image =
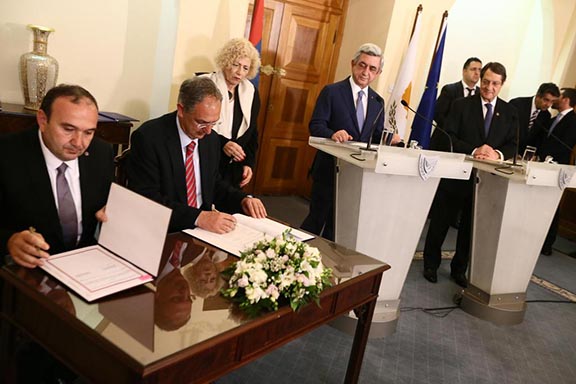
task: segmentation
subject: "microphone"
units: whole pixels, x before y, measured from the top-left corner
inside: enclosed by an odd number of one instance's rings
[[[379,111],[371,126],[370,135],[369,139],[366,146],[365,150],[371,151],[375,151],[375,149],[371,148],[372,140],[376,125],[377,122],[383,112],[384,106],[383,99],[378,95],[377,95],[373,97],[381,106]]]
[[[445,134],[448,138],[450,146],[450,152],[453,153],[453,145],[451,136],[443,129],[438,126],[434,121],[424,116],[417,111],[410,107],[408,103],[404,100],[402,98],[401,103],[402,105],[407,108],[411,111],[417,116],[424,120],[425,121],[430,123],[437,129],[441,132]]]

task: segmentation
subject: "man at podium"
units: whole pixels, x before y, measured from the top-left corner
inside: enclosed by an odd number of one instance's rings
[[[323,88],[318,98],[309,126],[310,136],[329,138],[337,142],[355,141],[368,142],[374,125],[373,142],[380,142],[384,122],[383,117],[384,101],[369,85],[381,72],[383,65],[382,51],[376,44],[366,43],[361,46],[355,54],[351,62],[351,75],[346,79]],[[318,150],[310,171],[313,181],[309,213],[300,228],[334,241],[334,199],[335,177],[335,157]]]
[[[504,66],[497,62],[491,62],[482,67],[480,93],[470,97],[454,100],[447,118],[445,128],[452,140],[454,152],[472,154],[476,159],[493,160],[502,160],[514,156],[516,148],[518,120],[516,109],[498,97],[500,91],[506,79],[506,71]],[[472,201],[474,178],[468,180],[459,180],[443,179],[440,183],[430,213],[430,222],[424,249],[424,278],[433,283],[437,283],[437,273],[441,260],[441,248],[450,224],[450,220],[458,210],[462,208],[462,218],[458,233],[455,254],[451,262],[451,278],[460,286],[467,287],[466,273],[469,262]]]

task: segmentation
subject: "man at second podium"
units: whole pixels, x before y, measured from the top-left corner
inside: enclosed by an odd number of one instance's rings
[[[381,72],[383,65],[382,51],[376,44],[366,43],[359,47],[351,62],[351,76],[339,82],[325,86],[318,97],[312,117],[309,124],[310,136],[329,138],[337,142],[355,141],[368,142],[371,136],[372,127],[375,127],[372,137],[373,143],[379,143],[381,136],[384,122],[383,117],[384,101],[369,85]],[[309,213],[303,222],[301,228],[330,240],[334,240],[334,199],[335,177],[335,161],[334,157],[318,150],[310,171],[313,181]]]
[[[498,62],[491,62],[482,67],[480,93],[470,97],[458,99],[453,102],[446,123],[445,129],[450,135],[453,144],[454,152],[469,154],[480,160],[502,160],[513,157],[516,150],[516,136],[518,121],[516,109],[498,97],[500,91],[506,79],[506,68]],[[466,180],[457,180],[443,179],[440,183],[430,214],[430,222],[424,249],[424,278],[433,283],[437,283],[437,273],[441,260],[441,248],[450,225],[450,219],[458,209],[462,209],[462,217],[457,238],[455,254],[451,262],[451,277],[459,286],[467,287],[466,273],[469,261],[472,205],[472,199],[474,183],[472,179]]]

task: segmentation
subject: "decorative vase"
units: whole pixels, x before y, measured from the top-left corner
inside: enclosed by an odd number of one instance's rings
[[[34,38],[32,52],[26,53],[21,56],[19,65],[21,85],[25,101],[25,109],[38,110],[41,104],[42,99],[48,90],[55,86],[59,70],[58,62],[54,58],[47,54],[47,43],[49,34],[55,29],[36,25],[28,25],[27,27],[33,31]]]

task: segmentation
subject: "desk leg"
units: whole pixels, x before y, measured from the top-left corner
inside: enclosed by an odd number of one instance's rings
[[[15,348],[15,329],[5,317],[11,302],[9,295],[10,293],[10,288],[0,280],[0,371],[5,383],[9,383],[16,382],[15,376],[14,361],[13,357]]]
[[[358,320],[352,347],[345,379],[345,383],[349,383],[354,384],[358,382],[362,364],[371,324],[377,300],[376,299],[363,305],[355,310]]]

